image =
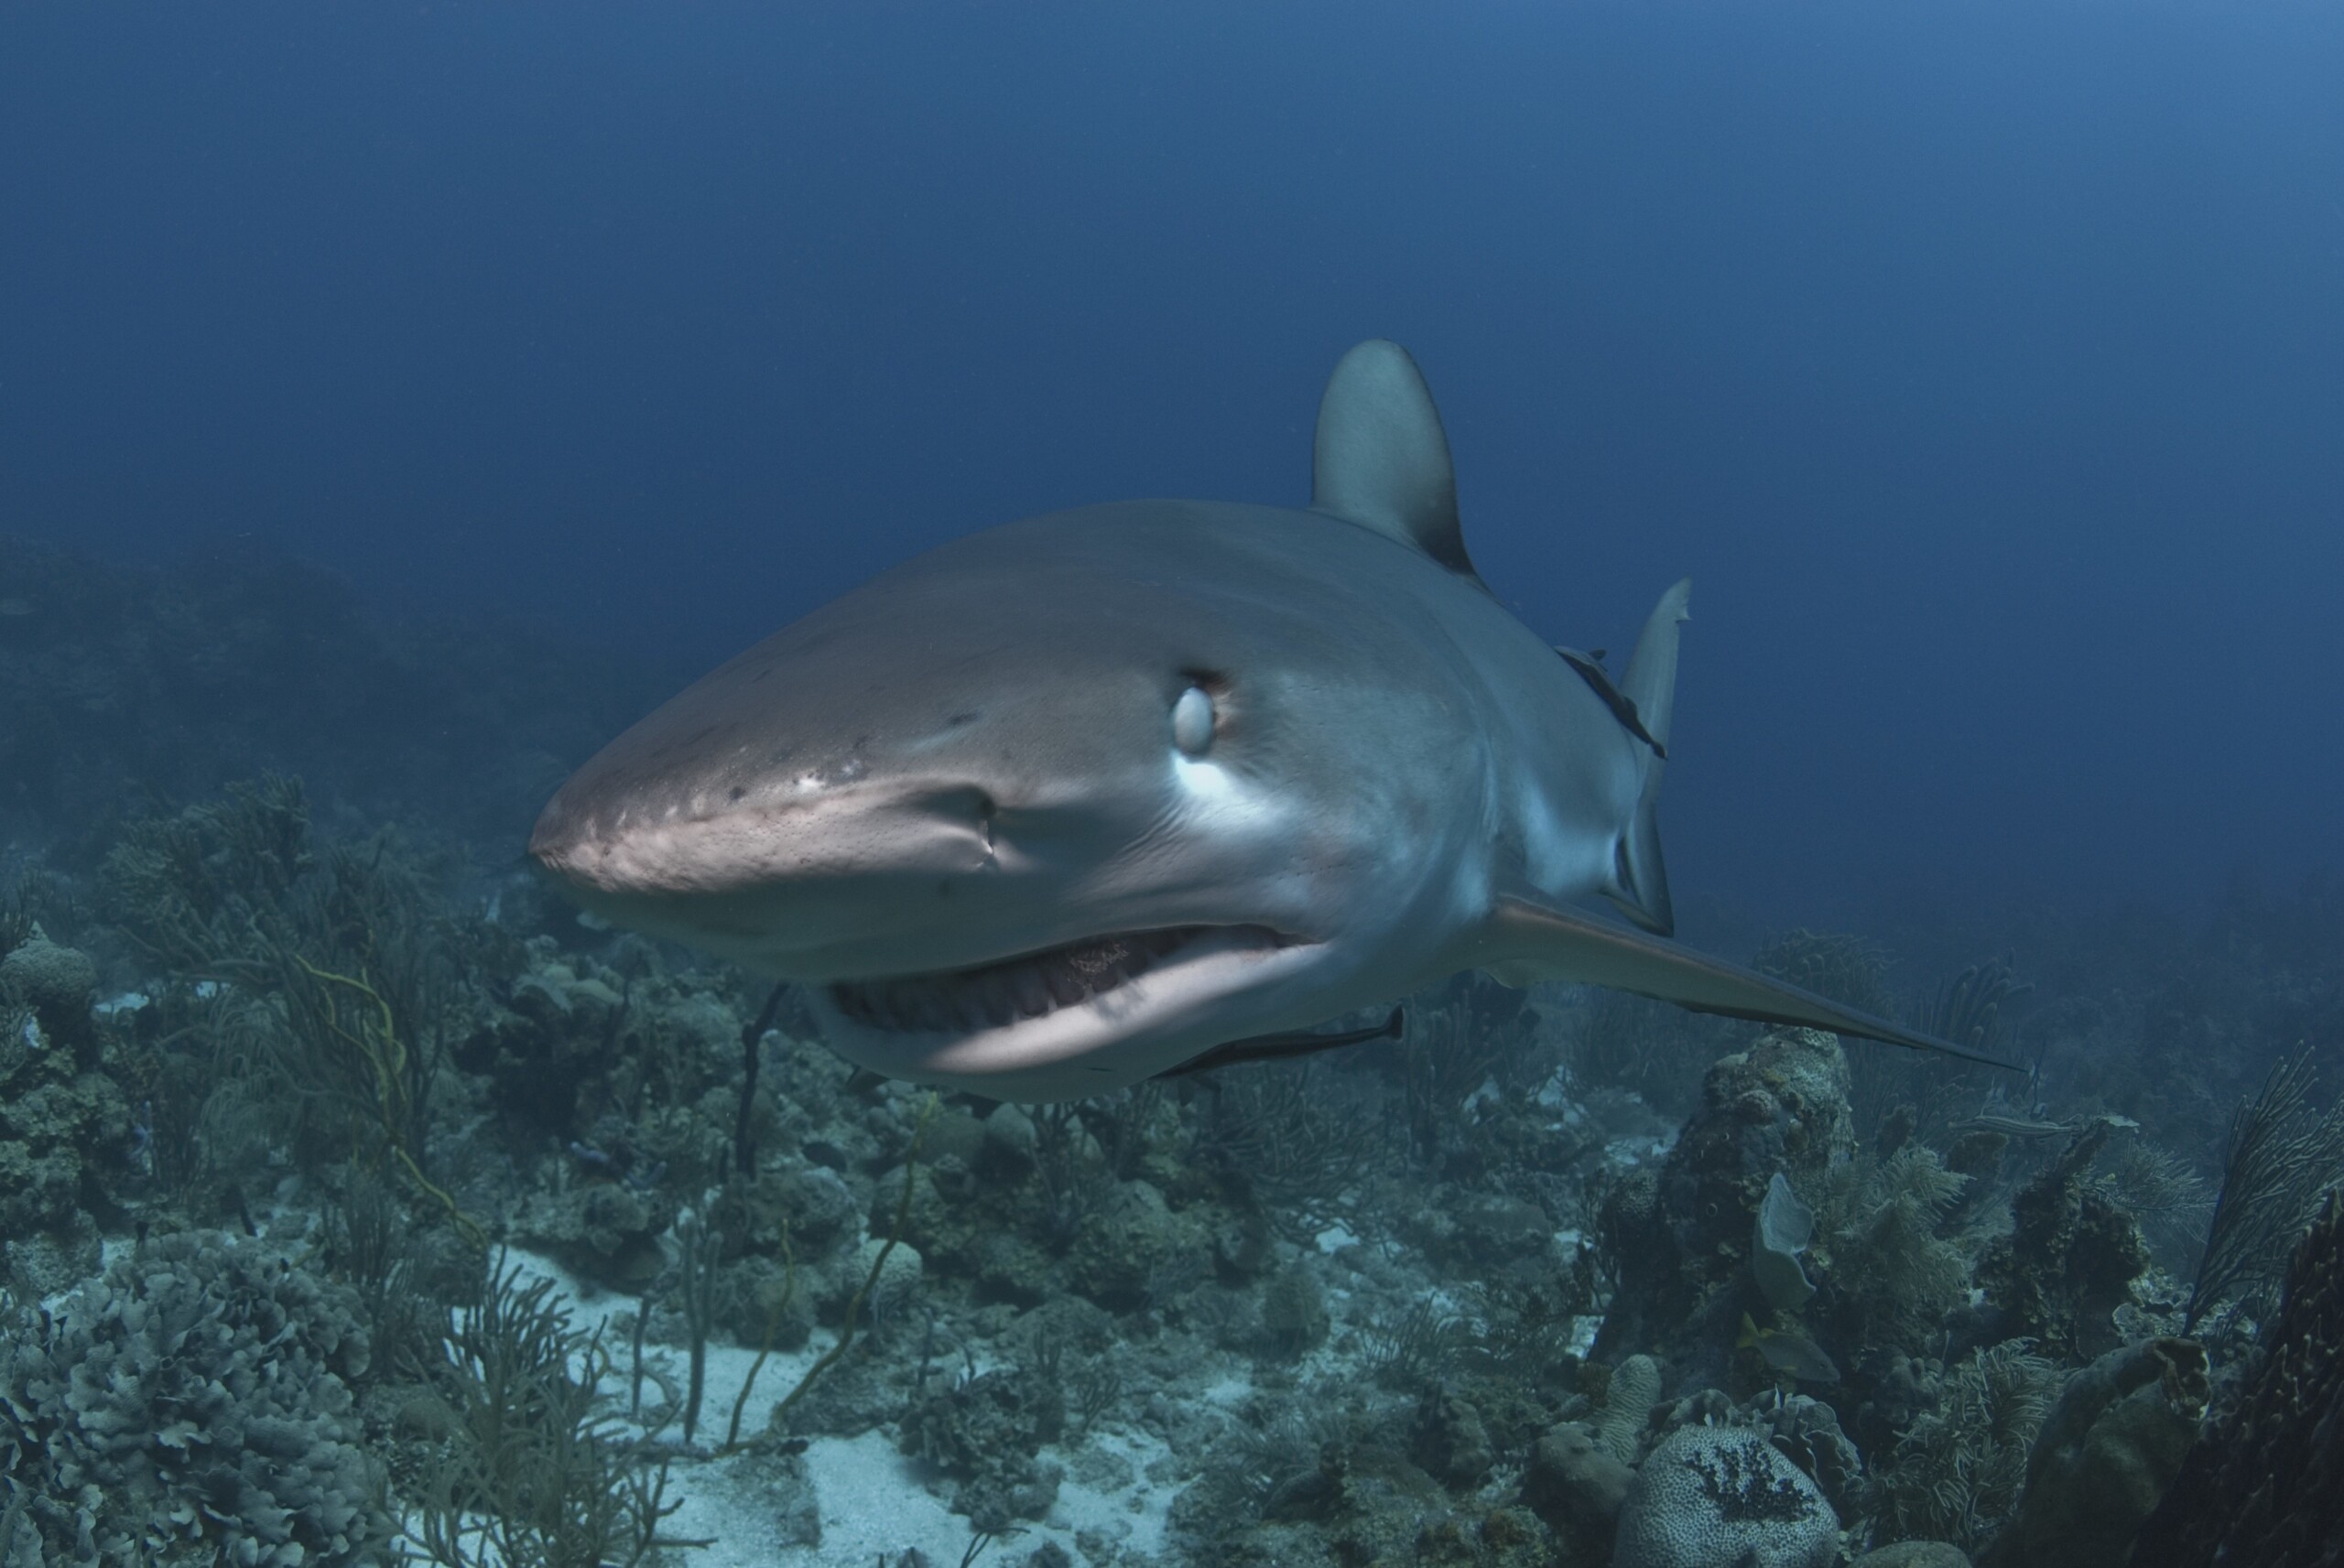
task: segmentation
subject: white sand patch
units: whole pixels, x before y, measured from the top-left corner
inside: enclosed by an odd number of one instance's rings
[[[941,1498],[928,1491],[918,1466],[897,1450],[891,1432],[882,1428],[852,1439],[817,1436],[803,1455],[820,1514],[820,1544],[797,1545],[787,1536],[787,1493],[768,1458],[749,1452],[721,1459],[678,1459],[671,1467],[667,1498],[680,1505],[661,1529],[669,1539],[711,1541],[706,1548],[677,1554],[680,1568],[867,1568],[917,1548],[937,1568],[957,1564],[972,1540],[967,1519],[949,1511],[950,1483]],[[1047,1519],[992,1545],[981,1563],[1021,1563],[1044,1540],[1057,1541],[1080,1563],[1090,1562],[1077,1536],[1114,1543],[1125,1568],[1134,1568],[1163,1550],[1167,1512],[1179,1487],[1147,1479],[1169,1452],[1160,1440],[1118,1429],[1097,1433],[1067,1449],[1046,1448],[1041,1457],[1068,1472]],[[614,1368],[603,1390],[623,1416],[629,1400],[629,1338],[635,1299],[581,1281],[551,1260],[515,1251],[509,1260],[529,1277],[553,1279],[579,1329],[602,1327]],[[694,1446],[711,1450],[724,1441],[735,1399],[757,1357],[754,1350],[711,1344],[706,1354],[703,1400]],[[765,1431],[772,1409],[836,1340],[821,1331],[802,1350],[768,1357],[740,1422],[743,1438]],[[688,1377],[688,1355],[673,1346],[646,1346],[644,1358],[682,1389]],[[646,1378],[643,1400],[647,1410],[663,1400],[657,1381]],[[680,1444],[680,1422],[672,1421],[651,1435]]]

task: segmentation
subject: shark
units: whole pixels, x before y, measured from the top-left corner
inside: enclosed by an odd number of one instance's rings
[[[1501,604],[1467,555],[1448,438],[1423,375],[1405,349],[1375,339],[1340,357],[1318,407],[1308,507],[1156,499],[1084,506],[986,528],[917,556],[808,613],[704,676],[612,741],[559,788],[534,827],[529,851],[590,913],[799,985],[830,1047],[876,1073],[1014,1101],[1067,1100],[1226,1062],[1293,1054],[1388,1031],[1322,1028],[1471,968],[1514,986],[1565,980],[1635,992],[1696,1010],[1970,1056],[1975,1053],[1678,944],[1656,821],[1690,582],[1662,593],[1616,682],[1599,656],[1548,644]]]

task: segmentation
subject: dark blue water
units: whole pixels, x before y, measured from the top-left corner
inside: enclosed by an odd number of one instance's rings
[[[1662,586],[1698,579],[1666,818],[1679,897],[1716,892],[1800,914],[1895,899],[2198,902],[2241,865],[2280,883],[2344,859],[2335,681],[2344,659],[2344,10],[2300,5],[941,5],[555,7],[16,7],[0,14],[0,527],[144,559],[251,531],[339,568],[390,608],[539,612],[685,673],[924,545],[1036,509],[1149,492],[1300,502],[1318,386],[1351,341],[1394,336],[1420,356],[1449,421],[1474,552],[1499,592],[1557,641],[1622,647]]]

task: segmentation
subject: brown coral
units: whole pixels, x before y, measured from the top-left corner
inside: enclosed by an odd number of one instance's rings
[[[2283,1306],[2269,1338],[2267,1355],[2236,1410],[2190,1452],[2132,1552],[2131,1568],[2314,1568],[2344,1563],[2344,1195],[2331,1195],[2321,1217],[2294,1256]]]

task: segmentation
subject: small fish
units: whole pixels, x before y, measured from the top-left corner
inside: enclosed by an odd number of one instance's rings
[[[2078,1125],[2067,1121],[2020,1117],[1988,1111],[1954,1124],[1952,1130],[1959,1132],[1990,1132],[2022,1141],[2070,1135],[2078,1130]]]
[[[2137,1130],[2140,1125],[2135,1119],[2111,1113],[2056,1120],[2039,1118],[2026,1118],[1986,1111],[1955,1125],[1952,1130],[1993,1132],[2014,1139],[2027,1140],[2076,1135],[2101,1124],[2117,1130]]]
[[[1770,1328],[1761,1329],[1748,1314],[1743,1315],[1736,1349],[1754,1349],[1770,1370],[1780,1379],[1827,1385],[1839,1383],[1840,1376],[1838,1367],[1819,1346],[1804,1335]]]

